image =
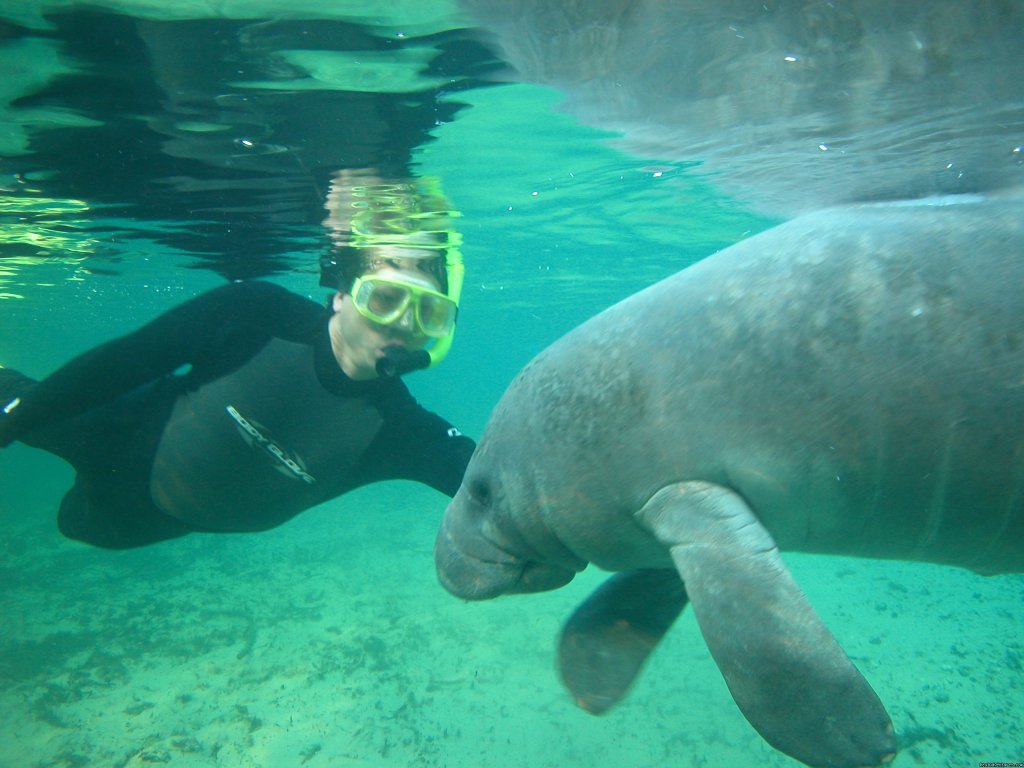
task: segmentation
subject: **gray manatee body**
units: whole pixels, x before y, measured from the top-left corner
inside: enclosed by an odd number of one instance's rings
[[[559,587],[590,563],[617,572],[568,622],[560,648],[563,679],[582,706],[600,712],[622,697],[646,657],[689,599],[709,648],[742,712],[771,745],[812,766],[859,766],[885,763],[896,752],[892,727],[883,706],[808,603],[779,556],[779,549],[951,564],[986,573],[1024,572],[1024,202],[1018,197],[845,207],[801,217],[726,249],[606,310],[553,344],[524,368],[497,405],[437,538],[436,557],[440,580],[448,590],[469,600]]]

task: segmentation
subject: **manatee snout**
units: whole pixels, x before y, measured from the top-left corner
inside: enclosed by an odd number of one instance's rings
[[[518,580],[522,567],[520,563],[474,533],[463,530],[446,515],[435,542],[435,562],[439,579],[443,587],[454,595],[467,600],[485,600],[505,593]]]
[[[447,510],[435,543],[435,563],[439,580],[444,588],[454,595],[467,600],[486,600],[503,594],[546,591],[562,587],[576,575],[574,570],[544,563],[518,553],[515,548],[489,521],[487,516],[466,513],[457,497]]]

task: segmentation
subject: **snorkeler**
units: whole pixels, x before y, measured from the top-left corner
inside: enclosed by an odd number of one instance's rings
[[[77,470],[75,483],[62,500],[57,521],[64,536],[97,546],[118,549],[145,545],[199,531],[222,532],[260,531],[277,526],[304,510],[365,484],[384,479],[414,479],[450,496],[455,494],[475,444],[448,422],[418,405],[399,376],[404,372],[438,364],[448,352],[454,331],[462,277],[459,241],[449,221],[455,213],[428,179],[399,183],[339,174],[327,202],[333,243],[322,263],[321,284],[336,289],[327,308],[268,282],[232,282],[189,300],[135,331],[80,355],[40,382],[0,367],[0,447],[17,440],[65,459]]]

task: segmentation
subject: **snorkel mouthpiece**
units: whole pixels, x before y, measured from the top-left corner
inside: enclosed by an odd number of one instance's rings
[[[376,364],[376,371],[381,378],[389,378],[403,375],[412,371],[427,368],[432,364],[431,355],[425,350],[413,350],[397,347],[384,349],[384,356],[379,359]]]

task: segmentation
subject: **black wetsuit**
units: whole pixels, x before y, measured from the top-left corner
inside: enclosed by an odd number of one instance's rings
[[[333,356],[327,329],[330,312],[313,302],[267,282],[245,282],[224,285],[174,308],[138,330],[84,353],[39,383],[9,369],[0,369],[0,409],[18,396],[20,403],[0,418],[0,446],[16,439],[64,458],[78,470],[75,485],[64,498],[58,518],[61,531],[71,538],[110,548],[139,546],[195,531],[257,531],[279,525],[305,509],[372,481],[403,478],[423,482],[450,496],[456,492],[475,444],[449,423],[419,406],[401,380],[393,378],[356,382],[344,375]]]

